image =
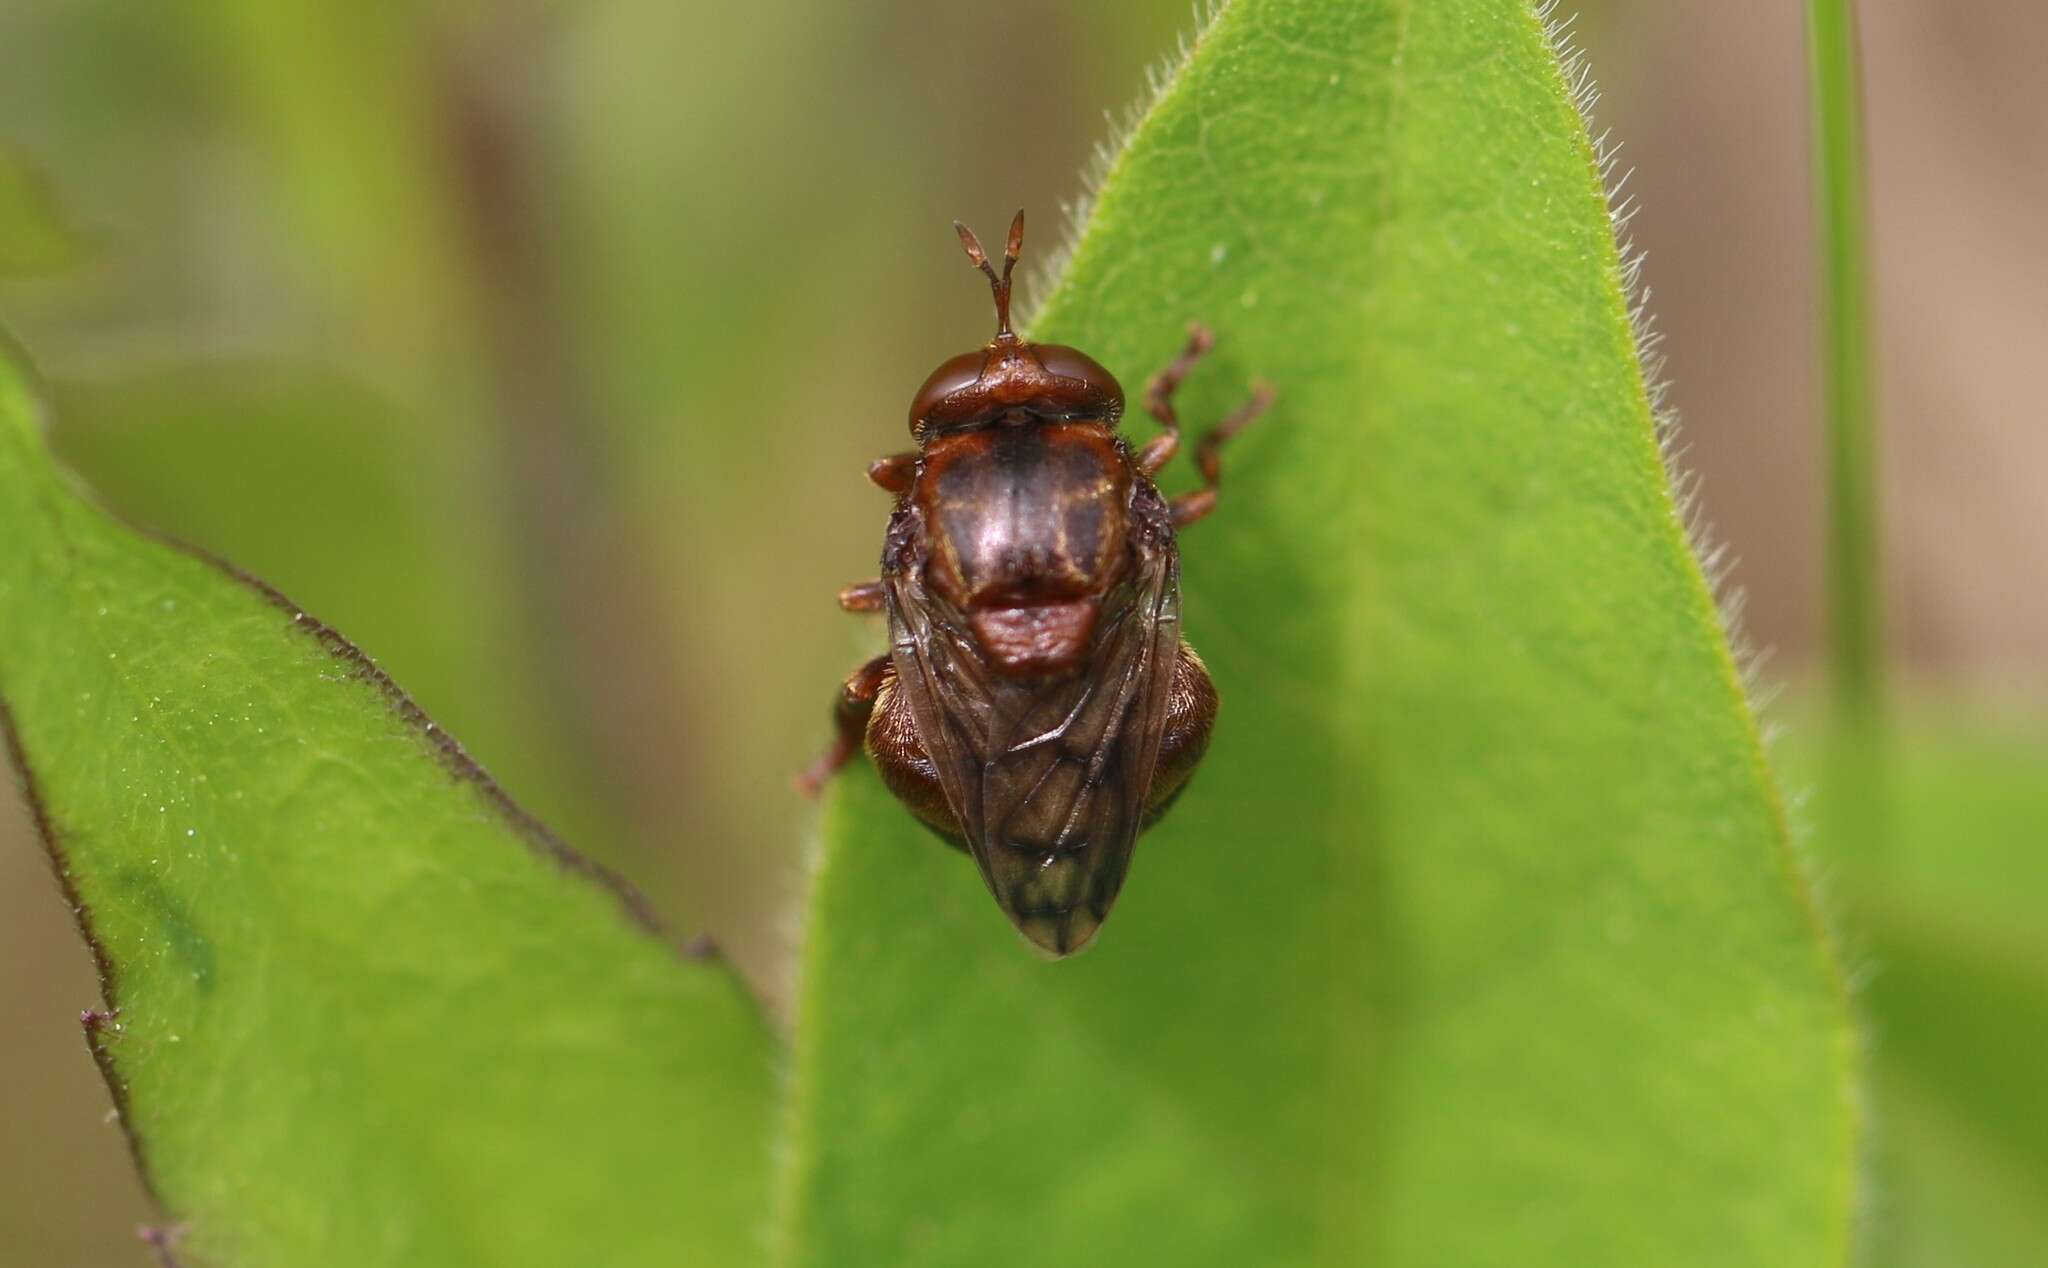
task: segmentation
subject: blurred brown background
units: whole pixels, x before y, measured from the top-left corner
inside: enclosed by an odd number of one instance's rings
[[[542,817],[637,877],[680,928],[714,930],[765,994],[782,998],[811,812],[786,783],[819,742],[833,685],[877,635],[832,606],[835,586],[872,571],[885,502],[859,475],[865,460],[903,445],[902,408],[932,362],[982,337],[986,302],[950,242],[953,215],[987,228],[1025,204],[1043,260],[1091,151],[1191,21],[1182,0],[1120,4],[771,1],[753,6],[431,0],[374,6],[225,3],[201,13],[99,0],[11,0],[0,12],[0,141],[40,165],[93,245],[82,273],[0,287],[0,321],[39,359],[60,404],[59,448],[124,512],[230,554],[357,639]],[[2048,340],[2048,260],[2037,209],[2048,203],[2048,10],[2017,0],[1865,6],[1882,348],[1888,594],[1897,661],[1914,684],[2031,710],[2048,674],[2048,448],[2036,372]],[[1605,92],[1597,118],[1621,137],[1687,454],[1776,679],[1802,682],[1818,654],[1820,569],[1803,53],[1798,6],[1771,0],[1599,0],[1576,24]],[[10,787],[0,798],[0,1261],[54,1266],[143,1263],[131,1229],[148,1216],[76,1025],[97,997],[89,965]]]

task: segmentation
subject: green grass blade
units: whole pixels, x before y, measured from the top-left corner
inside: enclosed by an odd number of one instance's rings
[[[1224,695],[1215,747],[1174,814],[1141,843],[1129,885],[1096,946],[1072,961],[1041,963],[1013,935],[966,863],[915,827],[861,763],[832,796],[811,906],[783,1184],[782,1259],[790,1266],[945,1263],[1839,1265],[1848,1255],[1857,1140],[1854,1040],[1841,979],[1800,874],[1729,651],[1662,468],[1595,158],[1560,66],[1528,6],[1508,0],[1352,3],[1243,0],[1224,8],[1111,167],[1085,234],[1034,329],[1089,349],[1133,386],[1171,355],[1191,318],[1216,327],[1219,351],[1187,385],[1183,419],[1217,418],[1263,376],[1280,390],[1274,414],[1227,453],[1222,509],[1183,537],[1187,628]]]
[[[1869,251],[1859,57],[1853,0],[1807,0],[1813,121],[1814,177],[1819,229],[1822,376],[1828,476],[1828,620],[1834,700],[1838,720],[1847,730],[1868,731],[1875,725],[1880,708],[1882,649],[1878,559],[1875,429],[1871,359]]]
[[[0,691],[12,722],[8,731],[62,879],[92,940],[115,1017],[87,1026],[151,1184],[196,1262],[217,1266],[523,1265],[751,1262],[766,1201],[770,1040],[754,1007],[722,964],[690,961],[636,920],[634,902],[520,813],[354,649],[263,590],[204,559],[130,533],[78,497],[45,455],[20,367],[0,362]]]

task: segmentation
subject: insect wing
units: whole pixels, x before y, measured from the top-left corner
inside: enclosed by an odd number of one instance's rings
[[[1045,949],[1064,955],[1086,944],[1107,914],[1125,877],[1159,750],[1180,629],[1177,559],[1169,528],[1139,535],[1137,564],[1131,576],[1105,599],[1090,663],[1075,673],[1051,679],[1005,679],[988,669],[968,632],[922,587],[920,566],[887,570],[893,658],[922,738],[984,878],[1017,927]]]

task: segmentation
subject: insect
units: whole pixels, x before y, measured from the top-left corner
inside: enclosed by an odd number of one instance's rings
[[[1181,637],[1176,530],[1206,516],[1216,506],[1220,447],[1266,410],[1273,392],[1264,384],[1193,447],[1202,487],[1167,500],[1152,481],[1182,444],[1172,394],[1213,343],[1209,331],[1196,325],[1182,353],[1147,384],[1142,402],[1165,431],[1134,450],[1116,430],[1126,398],[1108,370],[1077,348],[1024,341],[1010,325],[1011,275],[1022,246],[1022,211],[1011,224],[1000,275],[972,231],[955,221],[962,247],[991,285],[999,328],[988,345],[943,361],[917,392],[908,415],[915,450],[878,459],[867,473],[895,498],[877,579],[845,587],[838,601],[849,612],[887,612],[891,647],[846,679],[835,708],[836,740],[798,782],[812,793],[863,745],[893,794],[920,820],[972,856],[999,905],[1028,939],[1059,957],[1090,942],[1124,883],[1137,835],[1167,811],[1207,748],[1219,700],[1203,662]]]

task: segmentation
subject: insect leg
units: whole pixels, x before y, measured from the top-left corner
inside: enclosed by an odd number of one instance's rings
[[[1182,381],[1213,345],[1213,334],[1204,326],[1196,324],[1190,327],[1189,340],[1180,355],[1147,383],[1143,395],[1144,406],[1166,429],[1165,433],[1149,442],[1142,448],[1136,460],[1137,468],[1148,477],[1155,474],[1177,453],[1180,437],[1179,424],[1170,399]]]
[[[876,460],[869,465],[867,473],[871,481],[886,491],[899,495],[907,493],[913,482],[918,455],[914,452],[905,452],[886,456]]]
[[[838,604],[844,611],[856,613],[867,613],[883,611],[885,604],[884,591],[880,579],[851,584],[838,591]]]
[[[833,711],[837,733],[828,748],[803,772],[794,778],[797,789],[806,796],[815,797],[827,779],[849,761],[860,745],[879,690],[891,661],[886,654],[865,663],[845,680]]]
[[[1194,459],[1203,480],[1203,487],[1172,499],[1169,506],[1176,527],[1192,523],[1206,516],[1215,507],[1220,476],[1220,447],[1262,415],[1273,401],[1274,390],[1270,384],[1261,382],[1255,385],[1252,395],[1237,409],[1203,435],[1195,446]]]
[[[908,697],[897,689],[893,666],[885,666],[866,734],[867,750],[885,785],[918,819],[957,849],[967,849],[960,822],[947,800],[936,768],[918,731]]]

